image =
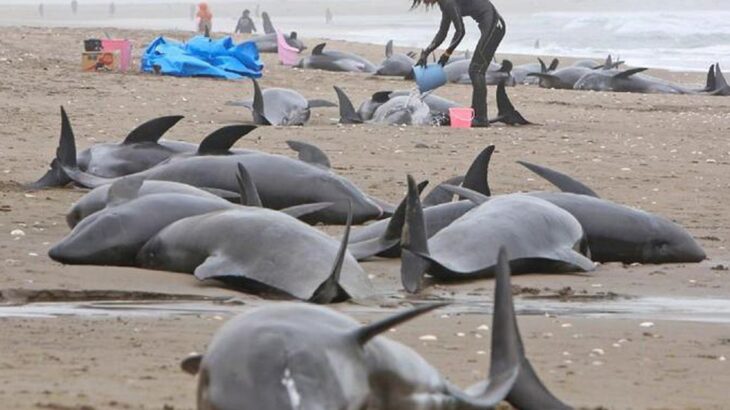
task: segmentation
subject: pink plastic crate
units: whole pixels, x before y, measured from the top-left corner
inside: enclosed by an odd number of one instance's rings
[[[130,41],[125,39],[102,39],[102,47],[103,51],[119,51],[120,55],[119,66],[120,71],[124,72],[128,70],[130,67],[132,59],[132,45]]]
[[[277,43],[278,55],[280,63],[284,65],[291,66],[297,65],[300,59],[299,50],[295,48],[290,46],[286,41],[284,34],[280,31],[277,30]]]

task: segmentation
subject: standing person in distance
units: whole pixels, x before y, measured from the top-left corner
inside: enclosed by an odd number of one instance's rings
[[[254,23],[250,16],[250,11],[247,9],[243,11],[243,12],[237,23],[234,33],[242,33],[249,34],[257,31]]]

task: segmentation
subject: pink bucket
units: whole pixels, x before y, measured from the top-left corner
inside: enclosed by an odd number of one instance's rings
[[[299,50],[295,48],[290,46],[286,41],[285,37],[283,33],[277,30],[277,51],[280,63],[284,65],[291,66],[297,65],[300,59]]]
[[[450,123],[452,128],[470,128],[474,117],[474,110],[470,107],[460,107],[456,108],[449,108]]]
[[[130,66],[132,57],[132,45],[129,40],[121,39],[102,39],[102,47],[103,51],[119,51],[120,57],[119,69],[123,72],[128,70]]]

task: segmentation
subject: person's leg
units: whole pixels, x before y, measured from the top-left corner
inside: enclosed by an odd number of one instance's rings
[[[488,68],[494,56],[494,54],[505,33],[504,23],[500,16],[495,16],[490,25],[483,23],[479,25],[482,34],[474,53],[472,59],[469,69],[469,73],[472,84],[472,107],[474,110],[474,119],[472,123],[473,127],[485,127],[489,126],[487,111],[487,89],[485,76]]]

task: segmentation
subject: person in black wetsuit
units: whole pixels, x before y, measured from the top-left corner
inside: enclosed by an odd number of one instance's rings
[[[243,11],[242,15],[239,19],[236,27],[234,33],[245,33],[249,34],[257,31],[253,21],[250,17],[250,11],[247,9]]]
[[[442,13],[442,17],[439,30],[432,42],[422,53],[417,65],[425,66],[429,55],[442,44],[446,38],[449,28],[453,23],[455,34],[451,43],[439,60],[439,64],[445,66],[451,55],[462,40],[465,34],[463,16],[470,16],[477,22],[481,33],[481,37],[474,51],[469,69],[469,73],[473,88],[472,97],[472,106],[475,116],[471,126],[478,127],[490,126],[487,115],[487,91],[485,74],[493,58],[497,48],[506,33],[506,26],[503,19],[489,0],[413,0],[412,8],[418,7],[422,3],[428,6],[438,5]]]

